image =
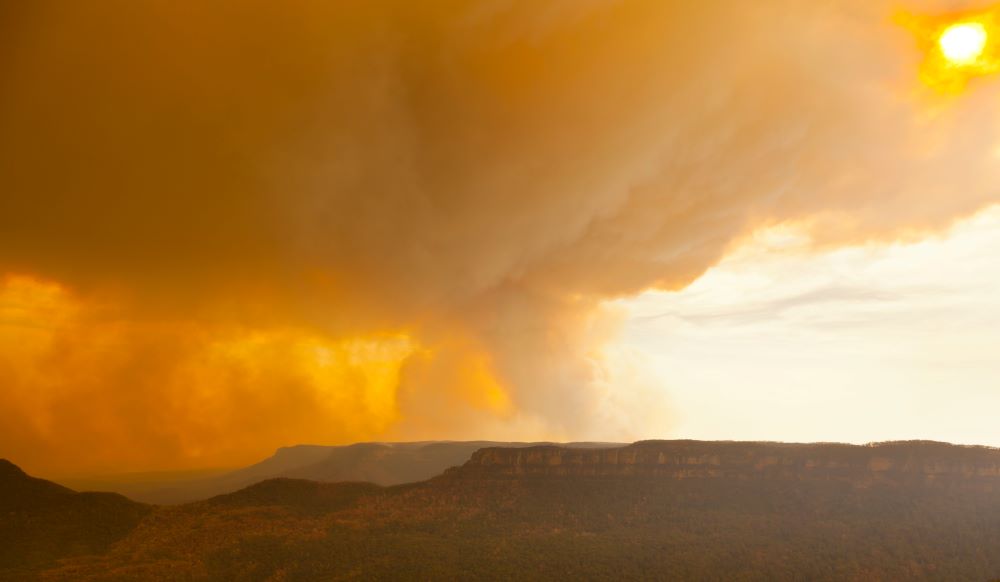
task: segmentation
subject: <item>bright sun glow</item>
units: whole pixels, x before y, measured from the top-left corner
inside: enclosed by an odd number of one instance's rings
[[[984,25],[976,22],[954,24],[943,31],[939,40],[939,46],[942,53],[949,62],[956,65],[966,65],[975,63],[983,53],[988,39],[988,34]]]
[[[911,14],[904,11],[897,14],[897,21],[915,35],[919,48],[925,55],[919,75],[922,82],[938,92],[949,94],[961,94],[974,79],[1000,73],[1000,44],[996,40],[1000,35],[1000,7],[974,13],[948,14],[936,16]]]

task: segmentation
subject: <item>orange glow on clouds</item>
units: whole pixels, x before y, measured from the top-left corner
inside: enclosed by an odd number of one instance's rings
[[[334,443],[376,439],[393,432],[405,415],[398,397],[403,366],[442,366],[440,353],[420,346],[405,333],[379,333],[339,339],[300,329],[249,329],[232,325],[131,320],[109,306],[84,300],[58,284],[24,276],[0,278],[0,419],[0,437],[6,453],[32,469],[121,471],[230,465],[257,460],[279,446],[298,443]],[[512,405],[483,355],[468,352],[443,362],[454,378],[437,378],[453,387],[467,406],[488,415],[507,415]],[[439,412],[441,423],[447,422],[448,405]]]

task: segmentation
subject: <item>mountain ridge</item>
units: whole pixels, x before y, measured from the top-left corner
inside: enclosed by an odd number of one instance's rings
[[[111,541],[96,547],[53,548],[41,537],[32,538],[48,552],[46,560],[11,564],[12,555],[0,556],[0,579],[89,580],[223,579],[228,580],[398,579],[545,580],[560,577],[589,579],[764,580],[988,580],[1000,576],[1000,474],[993,473],[1000,460],[1000,450],[923,441],[905,441],[865,445],[687,441],[643,441],[619,447],[590,449],[548,446],[481,448],[465,462],[428,480],[386,487],[358,482],[319,482],[281,477],[264,480],[235,492],[184,505],[142,508],[146,513]],[[86,527],[89,522],[74,514],[60,516],[65,524]],[[0,489],[11,471],[0,464]],[[68,493],[72,498],[86,500],[87,494]]]
[[[276,478],[302,479],[327,482],[348,481],[367,481],[384,486],[428,480],[453,466],[462,464],[478,449],[490,446],[517,447],[557,443],[474,440],[470,441],[365,442],[346,445],[295,445],[278,448],[273,455],[251,465],[206,478],[174,479],[160,483],[153,481],[138,483],[103,481],[96,479],[66,479],[61,482],[73,488],[97,486],[114,491],[140,502],[171,505],[196,501],[235,491],[267,479]],[[623,443],[572,442],[559,445],[584,448],[618,446]]]
[[[752,476],[763,478],[814,478],[859,480],[869,485],[880,480],[921,479],[931,484],[947,480],[974,480],[987,488],[997,487],[1000,482],[1000,449],[925,441],[895,441],[857,445],[834,443],[785,443],[672,440],[668,441],[640,441],[620,448],[583,450],[544,446],[517,449],[485,448],[476,451],[467,463],[448,472],[453,475],[474,474],[481,476],[596,476],[659,475],[675,478],[744,478]]]

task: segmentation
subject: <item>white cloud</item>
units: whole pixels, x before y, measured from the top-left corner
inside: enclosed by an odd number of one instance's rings
[[[676,436],[707,438],[869,441],[887,439],[921,438],[1000,445],[1000,352],[1000,208],[992,208],[958,225],[947,235],[911,244],[851,247],[817,254],[806,251],[806,242],[788,229],[761,233],[683,292],[651,292],[621,304],[631,313],[622,343],[646,355],[679,409]]]

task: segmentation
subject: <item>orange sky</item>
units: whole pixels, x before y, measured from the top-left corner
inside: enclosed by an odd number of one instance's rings
[[[664,384],[621,353],[617,339],[628,312],[607,302],[655,289],[683,289],[759,230],[792,222],[805,228],[811,249],[917,240],[998,201],[996,45],[990,44],[974,67],[948,64],[936,43],[944,26],[966,18],[993,28],[995,10],[983,2],[837,0],[833,2],[606,0],[447,0],[332,3],[307,0],[198,3],[115,0],[87,6],[44,0],[0,7],[0,384],[0,453],[31,470],[53,473],[207,467],[249,462],[284,444],[428,438],[625,439],[670,435],[682,415]]]

